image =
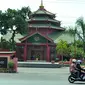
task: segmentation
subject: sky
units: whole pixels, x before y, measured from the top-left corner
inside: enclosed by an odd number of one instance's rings
[[[56,19],[60,21],[61,21],[61,26],[64,27],[65,26],[66,27],[71,26],[75,26],[75,23],[78,18],[82,16],[83,17],[85,17],[85,0],[43,0],[43,4],[45,9],[55,14],[56,14]],[[6,8],[16,9],[20,9],[25,6],[25,7],[29,6],[32,12],[37,10],[39,7],[41,3],[41,0],[0,0],[0,10],[4,11],[8,9]]]

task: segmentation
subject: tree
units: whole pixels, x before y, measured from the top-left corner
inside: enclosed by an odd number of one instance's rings
[[[78,46],[76,45],[76,54],[75,54],[75,49],[73,43],[72,45],[70,45],[70,55],[72,58],[76,58],[77,59],[77,58],[83,58],[83,50],[82,47],[79,46],[79,43]],[[79,46],[79,47],[78,47]]]
[[[70,55],[73,57],[77,58],[82,57],[84,56],[81,54],[84,54],[83,49],[82,50],[83,44],[81,38],[81,37],[82,37],[81,35],[81,34],[78,30],[77,26],[75,27],[69,27],[69,29],[65,31],[67,32],[72,35],[73,35],[74,39],[74,43],[72,43],[70,47],[71,51]],[[80,37],[77,36],[80,36]]]
[[[13,31],[13,27],[15,24],[16,28],[16,32],[20,33],[21,34],[26,34],[27,33],[28,25],[28,21],[27,21],[29,17],[29,15],[31,12],[29,7],[22,7],[20,10],[10,9],[11,8],[7,9],[6,14],[6,15],[8,18],[7,23],[8,21],[8,27],[11,28],[12,32]]]
[[[9,29],[12,31],[12,35],[10,39],[10,41],[14,46],[14,38],[16,33],[25,34],[27,34],[28,30],[28,21],[27,21],[29,17],[29,15],[31,12],[29,7],[23,7],[19,10],[17,10],[8,8],[4,13],[0,12],[0,18],[1,16],[0,21],[0,25],[1,29],[0,27],[1,30],[0,30],[3,35],[7,33]],[[12,28],[16,27],[16,29],[15,30]],[[4,27],[4,29],[1,28]]]
[[[0,48],[1,50],[5,49],[9,49],[10,51],[11,46],[10,48],[10,43],[11,42],[7,41],[1,37],[0,44]]]
[[[77,33],[78,37],[82,40],[83,44],[83,49],[85,54],[85,24],[84,19],[85,18],[81,17],[76,21],[77,31]]]
[[[71,55],[76,57],[76,34],[77,34],[77,30],[76,27],[69,27],[69,29],[65,31],[74,37],[74,43],[73,43],[73,46],[74,46],[74,51],[72,52],[74,55]],[[74,53],[73,52],[74,52]]]
[[[57,54],[62,56],[62,62],[63,60],[63,56],[68,56],[70,51],[69,47],[66,41],[60,40],[57,44],[56,46]]]
[[[69,29],[65,31],[74,37],[74,44],[75,42],[76,34],[77,32],[76,27],[69,27]]]
[[[17,29],[17,33],[18,32],[21,34],[27,34],[28,32],[28,22],[29,16],[31,13],[31,12],[29,7],[22,7],[21,10],[17,10],[17,15],[15,17],[15,22],[14,22]]]

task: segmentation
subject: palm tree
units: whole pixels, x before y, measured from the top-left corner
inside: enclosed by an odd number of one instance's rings
[[[69,29],[65,31],[67,32],[74,37],[74,44],[76,39],[77,28],[75,27],[69,27]]]
[[[78,37],[82,40],[83,44],[83,49],[85,54],[85,24],[84,19],[85,18],[81,17],[76,21],[77,31],[77,33]],[[80,30],[80,31],[79,32],[79,30]]]
[[[76,57],[76,40],[77,28],[75,27],[69,27],[69,29],[65,31],[74,37],[74,57]]]

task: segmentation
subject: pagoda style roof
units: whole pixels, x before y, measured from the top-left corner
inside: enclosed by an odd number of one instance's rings
[[[28,35],[24,37],[19,39],[21,42],[27,39],[36,34],[38,34],[42,36],[48,40],[52,42],[54,41],[49,37],[40,33],[37,31],[36,32],[30,35]]]
[[[65,30],[65,28],[56,26],[57,25],[50,24],[46,23],[48,24],[41,24],[37,23],[39,24],[30,24],[29,27],[32,28],[51,28],[61,30]]]
[[[28,20],[28,22],[35,21],[47,21],[56,22],[60,23],[60,21],[53,19],[49,18],[46,16],[44,17],[34,17]]]
[[[57,31],[53,32],[47,36],[49,37],[55,42],[53,43],[57,43],[61,40],[67,41],[67,43],[71,43],[74,42],[74,36],[64,31]]]
[[[38,9],[37,11],[33,12],[30,16],[34,15],[35,14],[45,14],[55,17],[55,14],[54,14],[50,12],[45,9],[40,10],[42,9]]]
[[[32,36],[36,34],[38,34],[45,38],[46,39],[54,43],[58,43],[60,41],[58,40],[63,40],[69,42],[67,43],[71,43],[74,42],[74,38],[71,34],[67,33],[64,31],[58,31],[52,32],[52,33],[47,35],[47,36],[42,34],[37,31],[37,32],[34,33],[30,35],[24,36],[24,37],[19,39],[21,42],[26,40]]]
[[[28,19],[29,26],[28,24],[29,28],[46,28],[51,29],[49,28],[60,30],[64,30],[66,29],[60,26],[61,25],[61,21],[56,20],[55,18],[55,14],[52,13],[46,10],[43,5],[43,1],[41,0],[41,5],[40,5],[38,10],[34,12],[29,16],[29,21]]]
[[[55,18],[55,14],[48,11],[44,8],[43,3],[41,0],[41,5],[40,5],[38,10],[32,13],[31,13],[29,17],[33,16],[34,15],[39,15],[44,14],[45,15],[49,15],[54,18]]]

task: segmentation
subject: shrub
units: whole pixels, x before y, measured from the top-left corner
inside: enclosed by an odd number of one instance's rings
[[[11,68],[15,67],[14,66],[14,62],[13,61],[9,61],[8,63],[8,67]]]

